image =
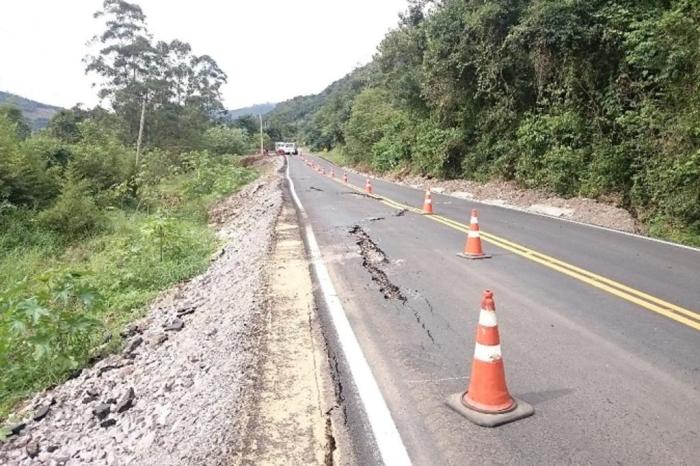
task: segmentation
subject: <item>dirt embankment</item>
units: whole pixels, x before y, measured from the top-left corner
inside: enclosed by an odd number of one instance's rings
[[[372,175],[370,176],[419,189],[431,188],[433,192],[444,194],[463,199],[479,201],[483,203],[502,206],[586,223],[633,233],[645,234],[644,226],[638,221],[613,198],[605,202],[582,197],[564,198],[540,190],[519,188],[514,182],[500,181],[491,181],[483,183],[466,180],[436,180],[418,176],[395,173],[384,176]],[[368,177],[366,172],[350,169],[348,170]]]
[[[17,416],[16,433],[0,444],[0,464],[17,465],[141,464],[146,465],[244,464],[254,462],[282,464],[280,454],[289,453],[307,463],[326,463],[329,446],[323,361],[314,336],[315,320],[309,273],[298,236],[292,237],[293,217],[287,215],[282,225],[276,227],[283,203],[281,169],[282,161],[276,157],[250,162],[264,173],[260,179],[212,208],[210,217],[223,243],[206,272],[163,293],[151,306],[147,315],[124,330],[126,346],[123,352],[109,357],[82,371],[76,378],[34,397]],[[264,387],[262,398],[253,390]],[[253,433],[261,441],[251,442]]]

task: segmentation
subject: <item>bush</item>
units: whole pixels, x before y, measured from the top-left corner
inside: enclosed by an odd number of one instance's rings
[[[347,144],[347,154],[354,163],[371,164],[373,146],[381,140],[385,133],[389,124],[400,115],[391,105],[387,93],[381,90],[370,88],[359,94],[355,100],[350,117],[345,126],[345,137]]]
[[[242,155],[250,150],[251,146],[251,138],[245,129],[239,128],[232,128],[224,126],[217,126],[208,129],[205,133],[204,138],[204,144],[206,149],[215,154],[223,155],[221,154]]]
[[[587,135],[589,131],[581,115],[573,111],[565,110],[546,114],[530,115],[524,119],[519,128],[517,134],[520,156],[516,165],[516,180],[528,187],[538,187],[547,189],[566,196],[571,196],[579,193],[582,177],[585,175],[590,158],[590,147]]]
[[[460,146],[461,142],[458,130],[454,129],[443,129],[438,127],[431,121],[425,121],[418,126],[412,158],[413,164],[420,173],[430,176],[437,177],[443,177],[454,173],[454,163],[460,151]]]
[[[58,192],[58,179],[54,170],[49,170],[43,153],[31,150],[32,146],[29,142],[21,143],[16,137],[14,125],[5,117],[0,114],[0,202],[7,201],[18,206],[41,207],[51,200]]]
[[[4,408],[14,399],[47,383],[54,383],[67,373],[83,366],[100,337],[99,330],[103,327],[99,321],[91,317],[98,303],[96,294],[87,287],[79,274],[59,270],[42,273],[37,280],[41,283],[38,293],[28,298],[19,298],[10,291],[0,297],[0,363],[2,367],[0,374],[0,408]],[[0,410],[0,418],[5,413]]]
[[[127,181],[134,173],[135,153],[130,149],[122,145],[113,132],[92,121],[88,120],[80,124],[82,138],[80,142],[72,146],[72,158],[68,166],[70,170],[74,175],[87,181],[90,191],[94,194],[109,189]]]
[[[70,178],[64,184],[62,191],[54,205],[38,215],[38,220],[41,225],[49,229],[60,233],[70,240],[81,238],[101,230],[105,227],[106,219],[104,215],[99,209],[89,192],[87,181]]]
[[[237,167],[235,163],[236,159],[232,157],[215,156],[206,151],[195,151],[184,155],[187,176],[183,186],[183,193],[190,198],[212,195],[220,196],[230,193],[236,188],[254,179],[255,175],[253,171]]]
[[[372,165],[374,169],[380,172],[385,172],[396,169],[403,164],[407,164],[410,160],[414,137],[415,132],[407,115],[403,113],[397,113],[395,118],[384,127],[384,133],[381,139],[372,146]]]

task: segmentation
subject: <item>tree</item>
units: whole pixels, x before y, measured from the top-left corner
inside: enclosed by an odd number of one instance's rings
[[[223,126],[216,126],[207,130],[205,134],[205,145],[207,149],[216,154],[223,155],[221,154],[241,155],[250,149],[252,140],[249,135],[244,129],[236,128],[230,128]]]
[[[68,143],[76,143],[80,140],[81,136],[79,128],[79,124],[91,118],[92,112],[83,109],[79,106],[76,106],[71,109],[65,109],[61,110],[52,117],[48,124],[46,129],[47,133],[53,137]]]
[[[20,109],[11,105],[0,105],[0,115],[4,116],[9,122],[15,126],[15,134],[19,140],[23,140],[27,138],[31,135],[31,127],[29,121],[24,116]]]
[[[181,148],[188,145],[178,135],[182,127],[194,126],[193,132],[203,132],[208,122],[223,113],[220,91],[227,78],[214,59],[207,55],[197,56],[192,54],[190,45],[180,40],[154,42],[152,36],[148,31],[145,15],[139,6],[122,0],[104,0],[103,9],[94,14],[96,18],[105,18],[105,31],[93,39],[93,43],[100,46],[97,54],[85,57],[86,73],[93,73],[100,78],[99,98],[108,99],[116,113],[124,123],[123,131],[125,142],[136,145],[138,159],[143,139],[149,139],[159,145]]]

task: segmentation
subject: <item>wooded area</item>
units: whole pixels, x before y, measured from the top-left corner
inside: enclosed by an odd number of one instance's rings
[[[138,316],[157,292],[205,269],[218,240],[207,226],[207,206],[256,177],[254,171],[240,166],[237,155],[246,154],[258,139],[249,133],[250,120],[225,121],[220,91],[227,78],[212,57],[194,55],[186,41],[157,42],[147,30],[146,17],[139,6],[120,0],[106,0],[95,17],[104,23],[104,32],[92,41],[94,52],[85,58],[86,72],[94,78],[105,107],[63,109],[51,118],[46,129],[33,133],[19,108],[0,107],[0,274],[3,278],[0,288],[0,419],[4,418],[14,404],[25,395],[61,380],[101,352],[109,352],[120,347],[119,329]]]
[[[373,61],[313,96],[301,97],[279,104],[269,117],[273,127],[281,136],[298,138],[316,150],[336,150],[349,163],[380,171],[409,171],[439,178],[500,179],[515,180],[524,187],[542,188],[564,196],[579,195],[621,204],[647,225],[651,234],[698,245],[700,240],[700,2],[696,0],[652,1],[508,0],[413,0],[397,27],[385,36]]]

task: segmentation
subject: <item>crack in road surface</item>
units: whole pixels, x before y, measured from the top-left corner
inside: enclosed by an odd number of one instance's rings
[[[348,195],[352,195],[360,197],[364,197],[372,199],[375,199],[375,197],[369,194],[360,192],[350,191],[343,191],[345,192],[340,192],[340,194]]]
[[[422,318],[418,310],[408,302],[408,298],[403,294],[398,286],[391,282],[386,273],[380,266],[390,263],[386,255],[363,229],[359,225],[355,225],[348,231],[357,238],[356,244],[360,247],[360,254],[363,260],[362,265],[370,274],[373,281],[378,284],[379,290],[387,300],[399,300],[401,304],[410,309],[417,323],[423,330],[432,343],[436,343],[433,335]],[[432,306],[428,300],[423,297],[427,303],[429,311],[433,312]],[[416,293],[422,297],[422,296],[416,289]]]
[[[379,286],[379,290],[387,300],[397,300],[404,303],[408,300],[401,292],[400,288],[391,282],[385,272],[379,266],[390,263],[385,254],[359,225],[354,225],[348,232],[357,238],[356,244],[360,247],[360,254],[363,260],[362,265],[370,274],[372,280]]]

